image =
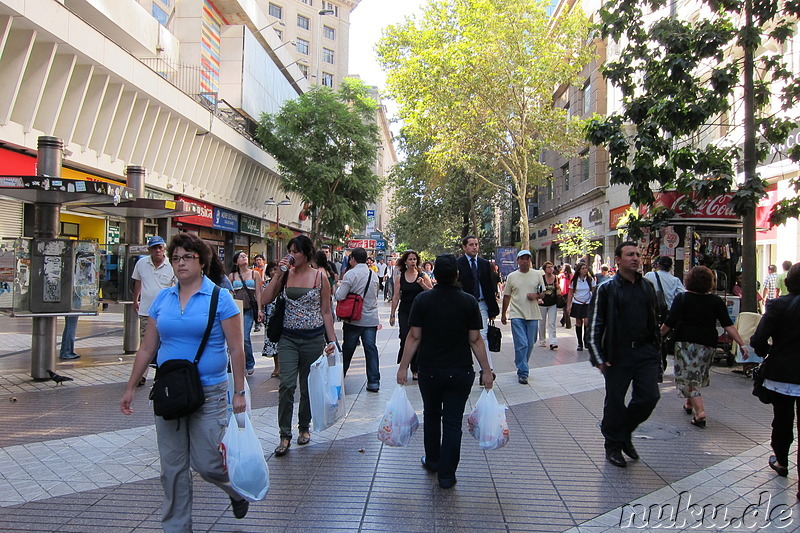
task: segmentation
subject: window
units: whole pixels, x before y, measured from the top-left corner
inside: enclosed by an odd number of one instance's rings
[[[310,19],[307,17],[298,14],[297,17],[297,23],[298,27],[303,28],[301,29],[309,30],[310,26]]]
[[[583,92],[583,114],[587,115],[591,113],[591,106],[592,86],[591,81],[586,81],[588,82],[584,85]]]
[[[296,48],[297,52],[308,55],[309,53],[309,41],[299,38],[296,41]]]
[[[61,236],[66,237],[73,239],[79,239],[79,224],[66,222],[60,222],[61,228]]]
[[[306,64],[301,63],[297,63],[297,65],[299,69],[305,78],[308,78],[309,72],[309,66]]]
[[[331,64],[335,63],[334,62],[334,51],[330,49],[326,48],[323,48],[323,52],[322,57],[324,62]]]
[[[308,5],[313,6],[313,0],[301,0],[302,3]]]
[[[569,190],[570,186],[570,176],[569,165],[568,163],[562,166],[562,170],[564,189],[565,192]]]
[[[339,13],[338,10],[338,6],[335,5],[330,2],[323,0],[322,3],[322,8],[328,10],[332,10],[334,16],[338,17]]]
[[[333,87],[333,75],[328,73],[323,72],[322,75],[322,85],[328,87]]]
[[[335,29],[332,28],[324,25],[323,29],[324,33],[324,37],[331,40],[335,40]]]
[[[268,9],[268,11],[269,15],[278,19],[282,19],[282,7],[274,4],[270,3]]]
[[[588,149],[580,154],[581,158],[581,181],[584,182],[589,180],[590,174],[590,165],[589,154]]]
[[[275,32],[278,38],[278,39],[282,41],[283,37],[283,31],[281,30],[275,29]]]
[[[168,18],[168,14],[157,5],[152,3],[152,7],[151,11],[152,15],[162,26],[166,26]]]

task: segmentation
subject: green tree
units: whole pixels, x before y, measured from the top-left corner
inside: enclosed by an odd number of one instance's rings
[[[263,113],[257,132],[257,137],[264,147],[278,162],[282,188],[297,193],[309,204],[312,215],[312,238],[316,241],[320,233],[330,236],[341,235],[346,224],[355,227],[363,227],[366,222],[366,209],[369,203],[374,202],[380,193],[382,184],[373,171],[379,145],[378,129],[375,119],[376,102],[369,96],[367,88],[359,79],[344,79],[337,93],[324,86],[316,86],[296,99],[286,102],[279,112],[273,115]]]
[[[595,232],[584,227],[574,220],[570,219],[566,224],[557,224],[553,226],[559,230],[558,239],[557,237],[559,249],[565,256],[584,258],[596,251],[602,244],[598,241],[592,239],[597,236]]]
[[[390,180],[393,190],[391,230],[396,234],[397,240],[420,252],[427,252],[434,256],[456,250],[461,235],[470,234],[480,235],[482,221],[481,214],[487,206],[492,192],[485,182],[464,170],[450,169],[440,171],[431,165],[426,156],[432,144],[430,139],[421,138],[404,129],[398,138],[399,147],[406,157],[392,168]]]
[[[619,58],[603,66],[604,77],[622,90],[624,111],[589,122],[586,136],[593,144],[606,146],[609,154],[610,183],[628,185],[632,204],[652,205],[655,189],[674,189],[701,199],[733,191],[733,209],[744,218],[743,248],[744,290],[743,310],[755,310],[755,207],[765,193],[765,183],[755,172],[757,161],[763,161],[772,145],[781,144],[797,123],[780,117],[782,110],[793,109],[800,91],[800,86],[779,55],[766,50],[782,49],[800,14],[800,3],[796,0],[697,0],[697,16],[685,21],[665,10],[653,15],[667,3],[663,0],[608,0],[601,11],[603,36],[624,43]],[[771,216],[774,223],[798,214],[798,199],[784,200]],[[630,216],[631,229],[654,222]],[[732,133],[726,139],[714,133],[722,126]],[[736,184],[736,167],[743,169],[745,181]],[[671,213],[657,212],[658,224],[669,218]],[[797,161],[800,151],[797,146],[789,155]]]
[[[424,8],[420,20],[410,19],[402,24],[388,27],[377,47],[380,62],[388,72],[387,87],[400,106],[400,115],[410,130],[433,141],[427,158],[441,171],[450,168],[462,169],[514,198],[520,206],[520,233],[523,243],[529,243],[527,203],[536,187],[550,179],[551,169],[539,161],[539,155],[545,147],[568,156],[575,154],[582,145],[580,121],[568,116],[567,111],[553,106],[553,91],[559,86],[582,82],[580,71],[593,58],[593,48],[588,44],[589,26],[586,17],[576,8],[556,20],[548,17],[546,9],[552,2],[541,0],[433,0]]]

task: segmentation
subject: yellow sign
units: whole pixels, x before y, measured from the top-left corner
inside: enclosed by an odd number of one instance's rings
[[[84,172],[62,167],[62,177],[64,178],[108,183],[112,184],[126,186],[125,182],[97,176]]]

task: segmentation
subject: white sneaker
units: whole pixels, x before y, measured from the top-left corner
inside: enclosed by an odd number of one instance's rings
[[[546,342],[545,340],[541,340],[539,343],[540,348],[541,347],[545,347],[546,346]]]

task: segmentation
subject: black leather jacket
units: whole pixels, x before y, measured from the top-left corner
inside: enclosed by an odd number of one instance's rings
[[[587,345],[590,355],[590,360],[593,366],[608,362],[614,364],[616,355],[621,347],[620,330],[626,326],[620,322],[619,311],[620,306],[626,304],[622,300],[624,278],[617,274],[609,281],[598,286],[590,303],[588,322],[589,338]],[[652,284],[643,278],[642,274],[636,273],[636,283],[641,283],[650,301],[648,321],[648,338],[652,338],[652,342],[657,345],[660,341],[660,336],[656,314],[656,292]]]
[[[784,383],[800,384],[800,327],[800,295],[791,294],[768,300],[764,314],[750,340],[750,344],[759,357],[769,356],[765,365],[765,377],[771,380]]]

